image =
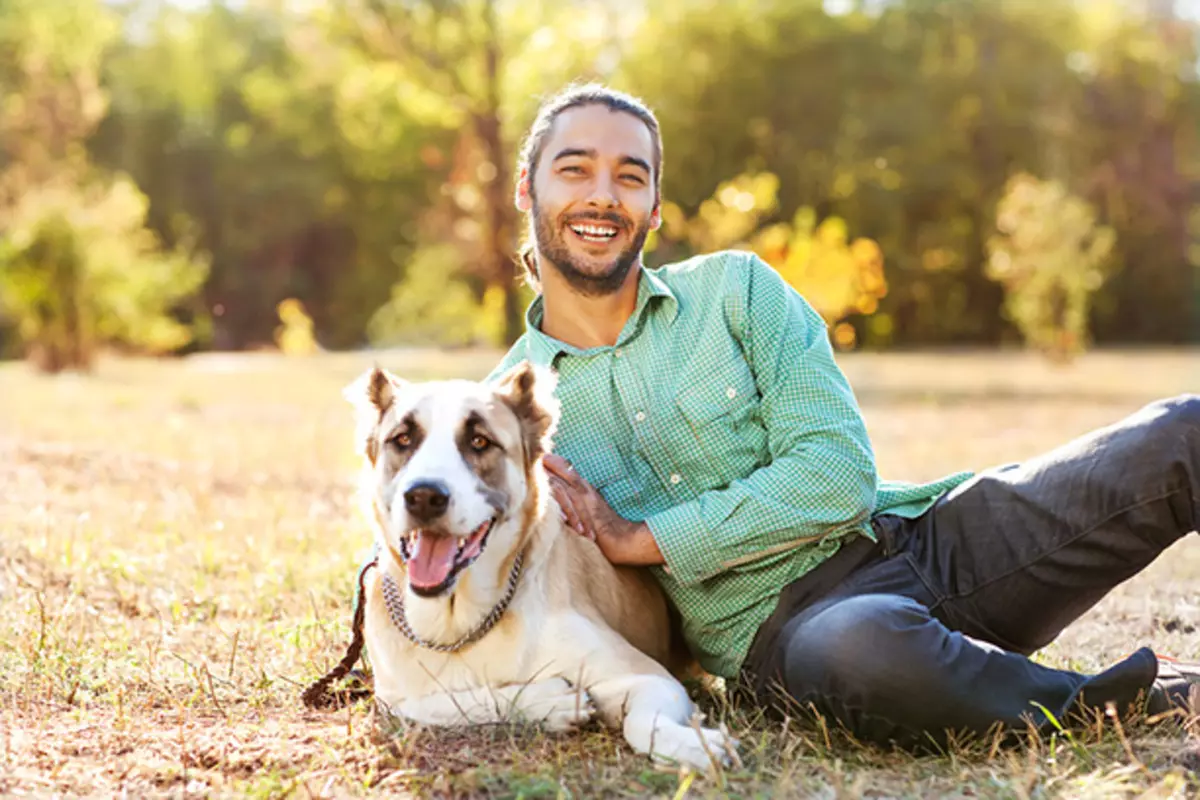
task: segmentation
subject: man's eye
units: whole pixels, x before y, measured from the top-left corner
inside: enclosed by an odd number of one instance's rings
[[[565,166],[560,169],[560,172],[564,173],[575,174],[583,174],[583,169],[578,166]]]
[[[410,434],[406,432],[401,432],[393,437],[389,440],[392,445],[398,449],[403,450],[407,449],[412,446],[412,438]]]
[[[643,178],[637,175],[627,175],[623,176],[624,180],[635,183],[638,185],[643,185],[645,182]]]
[[[471,448],[477,452],[483,452],[492,446],[492,442],[486,437],[477,434],[472,437],[469,443]]]

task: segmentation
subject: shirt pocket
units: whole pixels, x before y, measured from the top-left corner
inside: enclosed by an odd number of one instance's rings
[[[760,416],[761,401],[752,373],[743,359],[729,359],[715,367],[705,370],[686,382],[675,398],[675,404],[686,425],[686,432],[675,458],[687,472],[690,480],[704,490],[726,486],[733,480],[745,477],[768,460],[766,432]]]

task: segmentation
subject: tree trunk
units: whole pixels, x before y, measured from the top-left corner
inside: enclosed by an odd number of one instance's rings
[[[493,1],[484,6],[484,21],[487,33],[484,44],[485,95],[482,109],[475,117],[475,127],[485,155],[484,174],[480,175],[485,202],[486,257],[489,263],[487,270],[489,284],[500,286],[504,292],[504,344],[509,345],[523,333],[523,320],[514,254],[513,223],[514,211],[509,186],[511,173],[501,127],[500,66],[501,55]]]

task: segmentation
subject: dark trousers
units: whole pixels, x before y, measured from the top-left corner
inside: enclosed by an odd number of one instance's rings
[[[1145,648],[1097,677],[1045,667],[1026,657],[1048,643],[1113,588],[1150,564],[1164,550],[1200,525],[1200,397],[1189,396],[1153,403],[1114,425],[1097,430],[1039,458],[983,472],[941,498],[925,515],[913,520],[884,515],[873,520],[879,544],[862,539],[783,591],[775,613],[760,629],[743,672],[760,697],[813,709],[836,720],[861,740],[908,745],[944,741],[949,731],[981,733],[1000,727],[1012,730],[1051,724],[1047,712],[1063,723],[1075,710],[1130,703],[1152,690],[1158,659]]]

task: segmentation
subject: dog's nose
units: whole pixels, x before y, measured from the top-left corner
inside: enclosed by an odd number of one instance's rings
[[[410,515],[422,521],[432,520],[444,514],[448,506],[450,498],[449,491],[445,484],[439,481],[421,481],[413,484],[404,492],[405,506]]]

